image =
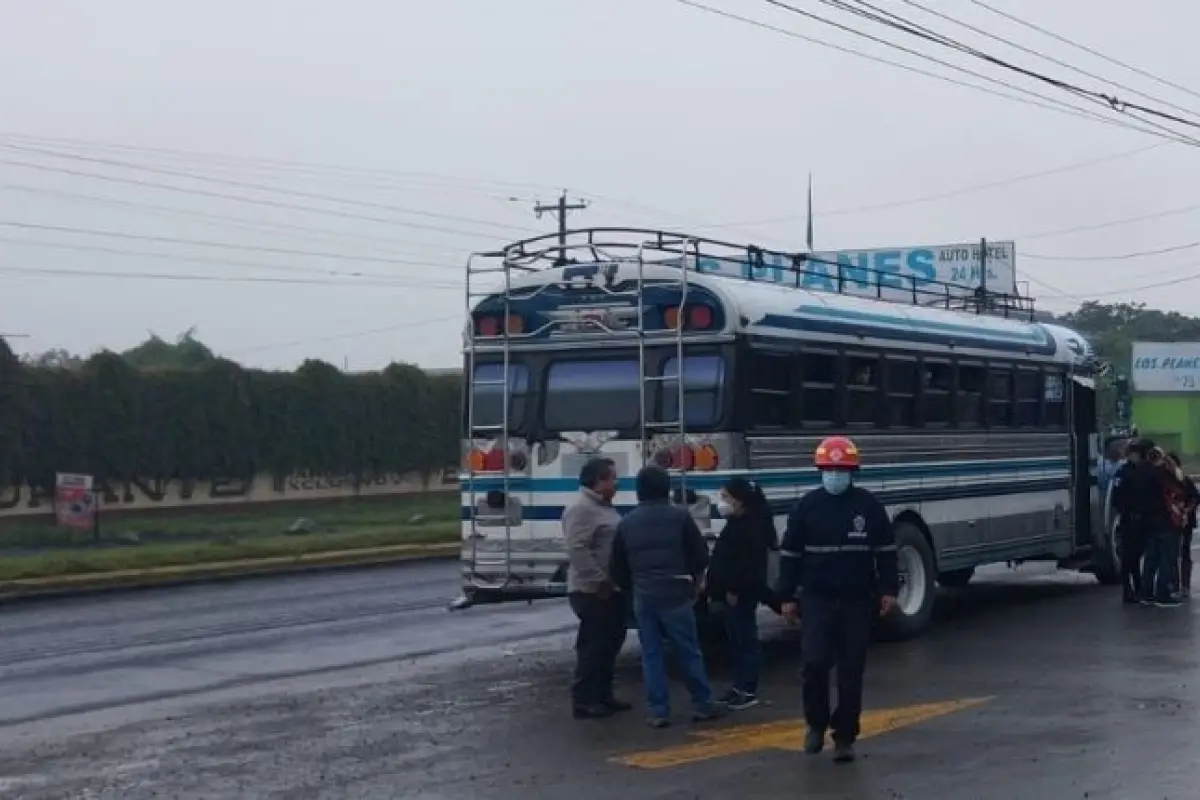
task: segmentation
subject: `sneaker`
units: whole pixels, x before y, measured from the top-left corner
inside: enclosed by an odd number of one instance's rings
[[[671,722],[666,716],[652,716],[647,719],[647,724],[654,729],[664,729],[670,726]]]
[[[595,705],[580,705],[574,706],[573,711],[574,718],[578,720],[607,718],[613,715],[613,710],[604,705],[597,704]]]
[[[755,694],[736,690],[732,691],[733,697],[725,702],[732,711],[744,710],[755,706],[760,702]]]
[[[805,753],[811,755],[819,754],[823,750],[825,739],[824,732],[812,728],[808,728],[805,735],[803,748]]]
[[[631,703],[613,697],[611,697],[601,702],[602,705],[614,712],[623,712],[632,710],[633,706]]]
[[[1159,608],[1179,608],[1182,604],[1180,600],[1173,598],[1169,598],[1164,600],[1157,600],[1152,604]]]
[[[727,704],[718,701],[714,701],[706,706],[700,707],[693,712],[692,720],[695,722],[703,722],[715,720],[725,717],[729,714],[730,708]]]
[[[848,763],[852,762],[856,759],[856,755],[853,743],[835,743],[833,761],[836,763]]]

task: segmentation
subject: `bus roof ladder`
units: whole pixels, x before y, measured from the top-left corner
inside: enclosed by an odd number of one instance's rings
[[[698,257],[699,251],[695,240],[679,239],[678,245],[683,261],[678,272],[679,304],[674,333],[676,371],[674,375],[648,375],[647,370],[644,290],[646,286],[644,270],[646,265],[645,250],[647,243],[639,245],[637,253],[637,325],[636,330],[639,370],[640,441],[639,445],[641,465],[646,467],[651,439],[656,434],[675,434],[680,446],[686,445],[685,395],[684,324],[690,273],[686,262],[689,257]],[[656,385],[665,385],[672,383],[676,386],[676,412],[674,421],[655,421],[651,419],[648,400],[652,399],[651,388]],[[678,477],[681,504],[687,505],[686,470],[669,470]],[[655,285],[661,285],[661,281],[655,281]]]
[[[505,572],[503,588],[507,588],[513,580],[512,549],[512,520],[509,511],[511,500],[511,467],[509,437],[512,385],[509,327],[509,318],[512,276],[512,265],[506,257],[499,267],[489,265],[488,261],[473,253],[468,258],[466,268],[465,302],[468,325],[466,333],[468,354],[465,375],[466,439],[472,443],[480,434],[494,436],[491,447],[500,447],[503,457],[503,465],[501,477],[504,500],[504,542]],[[504,280],[503,300],[504,310],[501,326],[502,364],[500,377],[493,380],[474,382],[476,351],[476,328],[472,311],[474,302],[479,296],[495,294],[491,292],[480,293],[474,287],[481,275],[502,273]],[[467,457],[465,470],[469,505],[469,521],[471,550],[470,571],[473,578],[477,575],[479,541],[485,536],[478,531],[478,500],[477,475],[471,459]],[[501,418],[499,424],[480,426],[475,423],[477,386],[497,386],[501,388]]]

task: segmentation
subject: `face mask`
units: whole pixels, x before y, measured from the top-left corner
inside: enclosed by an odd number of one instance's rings
[[[825,471],[821,473],[822,481],[822,485],[827,492],[834,495],[839,495],[845,492],[851,486],[851,477],[848,472],[840,471]]]
[[[717,509],[722,518],[726,518],[734,515],[736,510],[734,506],[728,502],[720,499],[717,504]]]

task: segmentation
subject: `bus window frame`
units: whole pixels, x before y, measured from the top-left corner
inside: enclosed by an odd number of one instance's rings
[[[957,374],[956,361],[954,355],[928,354],[921,353],[918,357],[919,427],[925,430],[947,430],[953,428],[955,419],[956,385]],[[923,373],[928,365],[946,366],[950,375],[950,387],[946,389],[936,389],[931,392],[925,382]],[[947,406],[946,421],[930,423],[927,417],[926,396],[934,393],[945,395]]]
[[[920,373],[920,360],[918,356],[892,352],[882,350],[880,395],[883,409],[881,429],[906,431],[919,430],[919,403],[921,378]],[[911,370],[911,392],[902,394],[892,394],[891,387],[892,368],[896,365],[904,365]],[[901,397],[905,398],[910,407],[909,414],[910,421],[906,424],[892,424],[892,399]]]
[[[536,367],[525,361],[509,361],[510,381],[515,379],[514,370],[525,370],[525,386],[520,392],[514,391],[509,395],[509,434],[528,428],[531,415],[536,413],[540,417],[540,409],[534,408],[537,397],[537,376]],[[503,371],[503,358],[477,359],[469,372],[464,369],[464,385],[462,393],[463,406],[461,410],[462,426],[465,431],[468,424],[468,416],[467,401],[476,403],[476,392],[475,375],[481,368],[496,367]],[[482,423],[475,419],[476,426],[485,427],[502,424],[500,421]],[[519,399],[521,414],[513,413]],[[469,438],[475,438],[474,431],[467,431]],[[494,389],[498,387],[491,386],[485,388]]]
[[[740,368],[747,376],[745,380],[735,384],[739,389],[735,402],[743,411],[738,416],[747,420],[746,430],[756,432],[785,433],[796,428],[800,417],[800,405],[802,398],[798,360],[796,350],[777,347],[758,346],[752,345],[740,349],[735,357],[746,362]],[[783,359],[787,375],[787,391],[757,388],[753,377],[757,374],[755,361],[759,357]],[[760,424],[754,413],[756,394],[778,397],[782,397],[784,405],[784,419],[781,425]]]
[[[955,376],[955,402],[954,411],[956,428],[963,430],[981,430],[986,428],[987,411],[986,398],[989,372],[986,360],[977,358],[966,357],[956,359]],[[982,375],[982,384],[977,392],[964,392],[963,387],[963,367],[978,369]],[[976,394],[976,419],[972,421],[964,421],[961,414],[959,401],[964,395]]]
[[[882,376],[885,360],[881,350],[874,350],[854,348],[844,350],[841,354],[844,361],[843,373],[844,379],[842,418],[847,429],[860,430],[880,429],[887,416],[880,413],[881,404],[877,401],[883,399]],[[874,418],[870,421],[852,420],[850,397],[855,394],[869,396],[876,402],[872,405]],[[852,384],[850,380],[856,359],[871,362],[872,380],[869,385]]]
[[[845,426],[845,400],[846,368],[843,348],[831,347],[804,347],[798,348],[795,354],[797,359],[800,378],[801,410],[798,421],[800,430],[809,430]],[[808,405],[807,359],[811,356],[833,358],[834,378],[832,385],[823,382],[811,384],[819,391],[832,390],[832,415],[835,419],[827,420],[809,420],[805,411]]]
[[[985,425],[990,430],[1011,430],[1017,428],[1016,421],[1016,384],[1015,377],[1017,366],[1014,362],[1006,360],[989,360],[987,382],[985,386],[986,392],[985,406],[986,410]],[[1007,424],[997,424],[993,421],[992,410],[993,403],[1002,402],[993,397],[993,376],[1002,372],[1008,376],[1008,396],[1003,401],[1008,405],[1008,419]]]

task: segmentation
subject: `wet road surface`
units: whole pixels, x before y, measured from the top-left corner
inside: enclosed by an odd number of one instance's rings
[[[456,565],[442,562],[0,607],[0,798],[541,798],[713,798],[753,792],[762,797],[918,800],[941,798],[1157,800],[1200,797],[1200,756],[1196,756],[1200,608],[1160,609],[1122,606],[1114,592],[1073,573],[991,570],[970,587],[942,596],[936,629],[920,640],[872,649],[860,762],[846,767],[799,754],[797,633],[764,616],[767,660],[762,705],[706,727],[687,723],[684,693],[678,692],[675,727],[650,731],[637,711],[606,721],[571,721],[565,700],[573,626],[568,608],[556,602],[447,613],[444,608],[455,587]],[[618,671],[624,694],[641,705],[635,637],[631,634]],[[713,659],[714,684],[723,686],[729,670],[718,652]]]

